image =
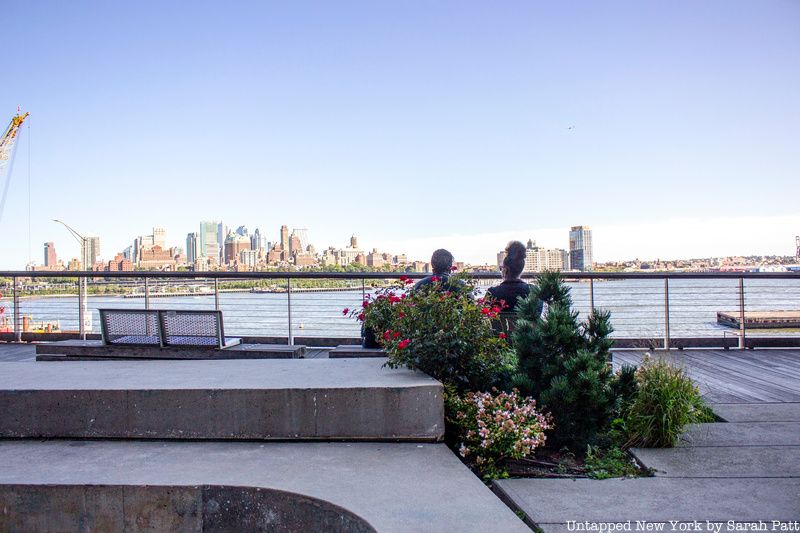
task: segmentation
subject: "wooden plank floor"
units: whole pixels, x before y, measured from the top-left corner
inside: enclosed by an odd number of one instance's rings
[[[686,369],[687,373],[697,382],[701,392],[709,403],[745,403],[800,402],[800,350],[780,349],[765,349],[761,350],[689,350],[664,352],[662,351],[650,352],[654,357],[661,357]],[[626,364],[639,364],[645,351],[621,351],[614,351],[613,358],[615,366]]]

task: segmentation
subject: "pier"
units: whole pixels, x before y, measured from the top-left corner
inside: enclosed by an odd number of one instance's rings
[[[747,311],[743,312],[745,325],[746,329],[800,328],[800,310],[776,310],[774,311]],[[741,319],[742,313],[739,311],[719,311],[717,314],[717,322],[722,325],[729,326],[737,329],[741,328]]]

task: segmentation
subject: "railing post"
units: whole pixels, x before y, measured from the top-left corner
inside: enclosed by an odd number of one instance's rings
[[[14,342],[22,342],[22,337],[20,314],[19,297],[18,278],[13,276],[12,281],[13,289],[12,287],[13,313]]]
[[[665,351],[670,349],[670,327],[669,304],[669,278],[664,277],[664,308],[665,324],[664,347]]]
[[[144,282],[145,296],[144,294],[145,309],[148,310],[150,309],[150,296],[149,283],[149,279],[150,278],[146,277],[144,278]]]
[[[365,278],[362,278],[362,302],[366,299],[365,282]]]
[[[219,287],[218,278],[214,277],[214,290],[215,306],[215,310],[219,310]]]
[[[589,313],[590,315],[594,313],[595,306],[594,301],[594,290],[593,277],[589,277],[589,287],[590,307],[590,311]]]
[[[744,280],[741,276],[739,279],[739,310],[740,324],[739,345],[739,349],[744,350],[746,347],[746,336],[745,313],[744,290]]]
[[[86,285],[87,279],[85,276],[81,277],[79,273],[78,283],[79,295],[78,299],[79,307],[79,333],[82,340],[86,340],[86,325],[85,321],[86,301]]]
[[[293,345],[294,343],[292,328],[292,318],[291,295],[291,278],[287,278],[287,302],[288,324],[288,345]]]

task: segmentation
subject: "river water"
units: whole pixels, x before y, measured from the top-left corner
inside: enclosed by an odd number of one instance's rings
[[[612,312],[613,337],[637,337],[664,336],[664,280],[620,280],[594,282],[595,306]],[[673,280],[669,282],[670,331],[671,337],[692,336],[719,336],[726,328],[716,323],[716,311],[737,311],[739,306],[738,283],[737,279],[695,280]],[[342,315],[343,308],[360,306],[362,295],[360,290],[349,292],[292,293],[291,299],[293,334],[297,336],[317,336],[352,337],[359,335],[359,326],[355,320]],[[288,329],[287,297],[286,293],[221,293],[220,308],[223,312],[226,335],[255,336],[286,336]],[[745,307],[747,311],[800,310],[800,280],[745,280]],[[34,321],[58,321],[62,330],[78,330],[78,310],[77,297],[44,297],[22,299],[20,308],[23,315],[31,316]],[[151,298],[151,309],[214,309],[214,295]],[[108,296],[89,296],[88,307],[92,312],[93,331],[99,332],[98,308],[144,308],[144,298],[127,298]],[[576,308],[584,318],[589,309],[589,283],[569,283]],[[6,299],[0,302],[6,309],[7,317],[11,314],[11,302]],[[763,333],[800,334],[797,330],[783,330]]]

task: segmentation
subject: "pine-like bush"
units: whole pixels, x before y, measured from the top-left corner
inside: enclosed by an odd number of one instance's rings
[[[556,445],[565,445],[580,453],[608,423],[616,402],[612,385],[614,381],[608,364],[612,342],[609,337],[612,330],[609,313],[594,310],[587,321],[578,321],[578,311],[573,311],[570,292],[558,272],[546,272],[540,275],[528,298],[518,305],[518,317],[513,336],[513,344],[517,353],[519,372],[513,376],[512,382],[523,394],[535,397],[541,406],[553,414],[554,433],[551,439]],[[548,310],[541,314],[545,303]]]

